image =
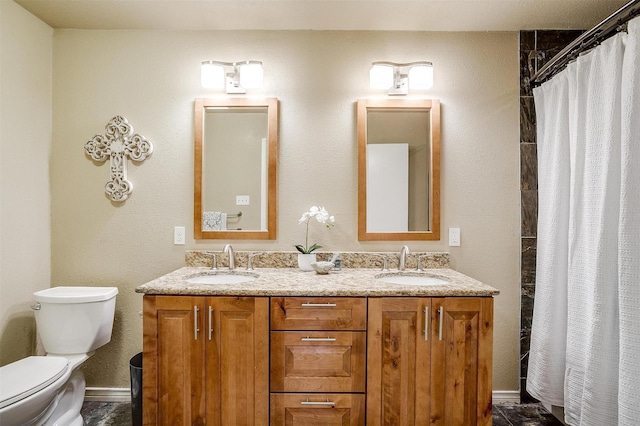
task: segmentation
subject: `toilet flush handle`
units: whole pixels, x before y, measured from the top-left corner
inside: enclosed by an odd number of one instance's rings
[[[32,305],[31,308],[33,310],[40,310],[41,308],[41,304],[38,302],[35,303],[37,304]]]

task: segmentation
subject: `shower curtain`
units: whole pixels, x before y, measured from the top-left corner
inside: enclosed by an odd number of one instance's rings
[[[564,407],[566,424],[586,426],[640,425],[640,17],[628,22],[628,32],[615,35],[579,58],[551,80],[534,89],[537,125],[539,199],[536,284],[527,387],[530,394],[543,402]]]

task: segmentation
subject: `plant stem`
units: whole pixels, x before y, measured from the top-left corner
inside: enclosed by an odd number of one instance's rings
[[[309,219],[307,219],[306,224],[305,242],[305,253],[308,253],[308,235]]]

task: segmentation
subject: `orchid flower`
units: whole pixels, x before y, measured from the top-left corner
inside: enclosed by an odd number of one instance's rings
[[[309,223],[312,218],[315,218],[319,223],[323,223],[327,229],[334,226],[335,219],[334,216],[330,216],[326,209],[323,207],[313,206],[306,212],[304,212],[299,220],[299,224],[306,223],[305,241],[305,245],[295,245],[296,249],[303,254],[311,254],[313,251],[322,247],[316,243],[310,246],[308,244],[308,239]]]

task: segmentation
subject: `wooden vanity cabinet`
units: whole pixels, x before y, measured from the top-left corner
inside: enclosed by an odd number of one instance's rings
[[[259,297],[147,296],[143,298],[144,314],[143,369],[143,424],[148,425],[266,425],[269,421],[269,361],[269,298]]]
[[[424,425],[491,426],[493,298],[489,297],[368,297],[225,297],[144,295],[143,418],[145,425],[292,425],[309,426],[340,425],[349,426]]]
[[[435,425],[491,425],[492,419],[491,396],[492,374],[492,333],[493,299],[489,297],[459,298],[373,298],[369,298],[367,389],[367,426],[399,424],[408,426],[426,424]]]

